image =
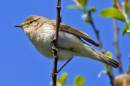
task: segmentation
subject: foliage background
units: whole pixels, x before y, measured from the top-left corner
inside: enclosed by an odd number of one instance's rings
[[[26,17],[32,15],[32,14],[41,15],[54,19],[55,19],[56,14],[56,10],[55,8],[56,4],[55,0],[9,0],[1,0],[0,3],[0,20],[1,18],[0,25],[1,30],[0,33],[0,65],[0,86],[49,86],[51,82],[50,74],[52,69],[52,61],[45,58],[37,52],[33,46],[29,41],[25,35],[22,30],[15,28],[14,25],[21,23]],[[62,71],[67,71],[68,75],[67,85],[69,86],[73,85],[73,81],[75,76],[78,75],[83,75],[86,79],[86,81],[85,86],[98,86],[108,86],[109,84],[109,80],[107,76],[108,75],[102,75],[101,79],[97,77],[100,71],[104,70],[104,66],[100,63],[96,61],[88,59],[82,58],[75,58],[69,65],[65,67]],[[104,0],[90,0],[88,4],[88,8],[95,6],[97,10],[93,15],[94,20],[97,27],[100,31],[101,36],[101,40],[102,40],[104,45],[103,47],[108,50],[112,52],[114,57],[115,57],[115,51],[113,45],[113,31],[112,19],[110,19],[104,18],[99,15],[100,11],[104,9],[113,5],[111,0],[108,1]],[[72,9],[68,9],[67,6],[74,3],[73,2],[72,0],[62,0],[62,19],[65,23],[77,28],[82,31],[87,32],[92,38],[96,40],[94,33],[90,25],[88,25],[82,21],[81,16],[82,12]],[[128,54],[130,54],[130,45],[129,47],[130,42],[129,37],[128,35],[124,36],[120,35],[119,39],[121,51],[124,71],[126,71],[129,62],[128,58]],[[118,22],[120,27],[124,25],[120,22]],[[114,69],[114,73],[117,74],[118,70]]]

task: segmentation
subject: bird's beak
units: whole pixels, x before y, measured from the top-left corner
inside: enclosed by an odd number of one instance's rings
[[[22,23],[21,25],[15,25],[15,27],[22,28],[23,28],[23,27]]]

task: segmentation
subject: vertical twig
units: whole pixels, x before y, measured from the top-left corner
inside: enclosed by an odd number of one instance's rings
[[[114,86],[114,78],[113,69],[109,71],[108,70],[107,74],[110,80],[110,82],[111,86]]]
[[[123,73],[122,64],[121,59],[121,55],[119,45],[119,29],[116,23],[116,20],[113,20],[114,32],[114,45],[117,59],[119,62],[121,66],[119,68],[119,72],[120,74]]]
[[[130,55],[128,55],[129,63],[130,66]]]
[[[130,65],[129,65],[127,70],[126,73],[126,74],[130,74]]]
[[[54,40],[53,41],[53,48],[52,46],[54,60],[53,69],[52,75],[52,79],[53,81],[52,86],[56,86],[57,84],[57,69],[58,61],[58,57],[57,53],[58,53],[57,49],[58,45],[58,35],[60,26],[61,18],[60,14],[61,6],[61,0],[57,0],[57,7],[56,5],[57,12],[56,25],[56,35]]]
[[[89,12],[90,23],[93,28],[95,34],[98,42],[100,46],[99,45],[100,49],[103,49],[103,45],[101,40],[100,37],[99,31],[96,27],[93,20],[91,12]],[[109,70],[111,71],[107,72],[107,74],[110,80],[110,84],[113,86],[114,86],[114,79],[113,70]]]
[[[130,74],[130,55],[128,56],[129,62],[129,64],[128,69],[126,73],[129,74]]]
[[[107,71],[107,74],[110,80],[111,86],[114,86],[114,78],[113,71],[109,71],[108,73]]]
[[[102,42],[100,38],[99,31],[96,27],[93,20],[91,12],[89,12],[90,23],[96,36],[96,38],[100,46],[99,46],[102,50]]]

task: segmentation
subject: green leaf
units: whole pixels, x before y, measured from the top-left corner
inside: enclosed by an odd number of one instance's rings
[[[89,13],[87,12],[85,13],[81,16],[84,21],[89,24],[90,24],[91,20],[90,16],[89,18]]]
[[[66,8],[75,9],[80,9],[80,7],[76,5],[70,5]]]
[[[112,58],[112,53],[108,51],[109,52],[106,52],[105,56],[106,55],[110,58]]]
[[[75,2],[77,6],[82,7],[80,8],[85,9],[87,4],[88,0],[74,0],[74,2]]]
[[[106,69],[105,71],[110,72],[112,69],[112,67],[107,64],[105,64],[103,65],[107,68]],[[108,51],[104,54],[107,56],[109,56],[107,57],[112,59],[112,55],[113,56],[111,52]]]
[[[130,34],[130,29],[129,30],[128,28],[127,33]]]
[[[76,77],[74,81],[74,86],[84,86],[85,82],[85,80],[83,76],[76,76]]]
[[[122,35],[129,34],[130,34],[130,20],[128,19],[126,19],[127,23],[123,28]]]
[[[129,29],[128,25],[125,25],[123,28],[122,35],[124,36],[127,32],[128,28]]]
[[[65,83],[67,79],[67,73],[65,71],[61,76],[60,78],[61,82],[61,86],[65,86]]]
[[[96,12],[96,8],[94,7],[93,7],[88,10],[88,11],[92,12]]]
[[[114,0],[114,5],[113,6],[117,8],[118,0]]]
[[[65,86],[67,78],[67,73],[65,71],[61,76],[61,77],[57,79],[59,85],[61,86]]]
[[[113,18],[118,20],[125,21],[125,17],[124,16],[118,9],[111,7],[112,8],[108,8],[102,11],[101,10],[101,14],[100,12],[101,16],[109,18]]]

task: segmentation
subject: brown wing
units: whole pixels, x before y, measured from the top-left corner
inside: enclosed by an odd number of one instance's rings
[[[75,35],[80,38],[82,38],[88,42],[91,43],[96,46],[99,46],[99,44],[97,43],[88,36],[87,34],[73,28],[65,24],[61,23],[61,24],[60,28],[62,32],[63,31],[74,34]],[[52,20],[50,23],[54,25],[56,25],[55,21],[56,22],[57,21]]]
[[[62,23],[61,26],[61,30],[64,31],[71,33],[77,36],[82,38],[88,42],[94,44],[95,46],[99,46],[100,45],[93,40],[86,34],[82,32],[71,27]]]

